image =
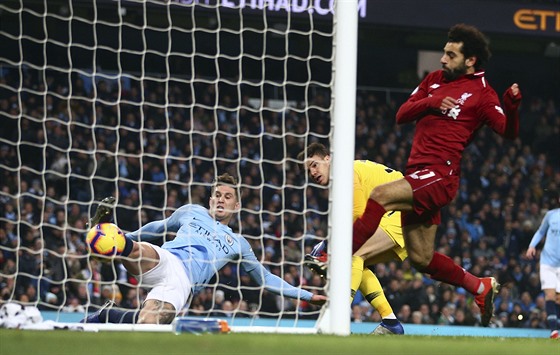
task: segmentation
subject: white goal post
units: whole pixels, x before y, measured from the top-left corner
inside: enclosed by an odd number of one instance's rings
[[[353,197],[353,167],[355,143],[355,118],[356,91],[348,88],[356,88],[357,66],[357,3],[353,1],[339,1],[336,8],[335,21],[335,62],[334,66],[333,123],[332,154],[334,158],[331,171],[332,179],[332,192],[330,220],[333,222],[330,234],[331,246],[329,268],[338,272],[329,274],[330,284],[328,291],[330,302],[323,315],[326,319],[319,323],[319,327],[323,332],[341,335],[350,335],[350,311],[347,305],[351,274],[351,240]]]
[[[147,292],[119,263],[102,263],[88,258],[84,241],[87,221],[102,198],[112,195],[117,198],[115,221],[124,231],[132,231],[151,220],[165,218],[184,203],[208,204],[208,193],[214,177],[226,171],[239,178],[243,192],[242,209],[232,228],[245,236],[266,268],[294,285],[330,296],[324,308],[276,296],[251,282],[235,263],[222,270],[194,297],[188,315],[227,318],[235,331],[350,334],[349,292],[351,265],[352,164],[354,148],[358,12],[366,10],[366,0],[10,0],[0,2],[0,170],[0,301],[34,305],[63,323],[97,310],[107,299],[117,302],[117,309],[137,310]],[[326,188],[313,184],[296,157],[311,142],[329,143],[333,154],[332,185]],[[329,267],[334,270],[325,281],[303,266],[303,258],[318,241],[329,239]]]

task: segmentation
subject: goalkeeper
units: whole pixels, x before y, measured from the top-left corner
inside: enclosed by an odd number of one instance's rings
[[[408,256],[405,249],[400,220],[400,212],[396,212],[387,212],[383,217],[379,227],[364,245],[358,249],[353,246],[351,285],[351,302],[358,288],[368,301],[381,315],[382,321],[372,334],[404,334],[404,329],[396,317],[383,291],[381,284],[373,272],[369,269],[363,267],[396,259],[402,261]],[[371,190],[379,185],[402,178],[402,174],[381,164],[363,160],[354,162],[354,185],[353,219],[355,220],[362,215]],[[298,154],[298,160],[303,161],[307,172],[314,181],[321,185],[325,186],[329,184],[331,159],[328,149],[320,143],[311,143],[306,150]],[[306,265],[323,276],[326,274],[326,243],[321,241],[313,250],[311,254],[306,255]]]
[[[209,210],[199,205],[187,204],[178,209],[169,217],[163,220],[150,222],[134,232],[126,234],[126,245],[121,255],[121,260],[126,269],[137,277],[141,285],[151,288],[139,312],[125,311],[104,307],[84,320],[88,323],[134,323],[169,324],[188,302],[193,290],[202,287],[224,266],[229,262],[239,260],[241,266],[255,282],[276,294],[291,298],[304,300],[316,305],[322,305],[328,298],[292,286],[277,276],[270,273],[258,260],[246,239],[232,230],[228,225],[234,215],[240,208],[240,192],[235,178],[227,173],[218,177],[211,191]],[[90,222],[90,226],[111,220],[114,197],[105,199]],[[176,232],[176,239],[164,243],[161,247],[145,242],[158,239],[168,232]]]

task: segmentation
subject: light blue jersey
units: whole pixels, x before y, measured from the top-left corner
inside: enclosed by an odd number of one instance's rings
[[[555,267],[560,267],[560,207],[547,212],[539,228],[534,235],[530,243],[529,247],[536,247],[545,235],[546,239],[541,254],[540,263],[543,264]]]
[[[131,239],[137,241],[148,241],[157,239],[169,232],[176,232],[176,239],[164,243],[162,247],[178,257],[182,262],[186,272],[196,289],[206,284],[217,272],[229,262],[239,260],[242,268],[259,284],[271,292],[293,298],[300,298],[307,301],[311,300],[313,293],[292,286],[277,276],[269,272],[258,260],[246,239],[239,234],[233,232],[231,228],[215,220],[203,206],[189,204],[177,209],[169,218],[159,221],[150,222],[136,231],[125,235]]]

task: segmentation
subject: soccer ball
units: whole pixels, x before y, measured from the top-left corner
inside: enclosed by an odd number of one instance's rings
[[[107,256],[120,255],[124,249],[125,245],[125,238],[124,234],[118,226],[112,223],[100,223],[91,228],[86,237],[86,242],[92,254]]]

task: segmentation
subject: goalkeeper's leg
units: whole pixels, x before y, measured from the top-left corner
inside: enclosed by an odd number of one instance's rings
[[[404,334],[404,329],[396,317],[385,295],[382,287],[379,281],[370,269],[364,269],[364,260],[358,256],[353,256],[352,261],[351,296],[351,303],[358,288],[367,300],[380,314],[383,320],[381,324],[374,330],[374,334]]]
[[[394,313],[392,308],[385,295],[382,287],[378,279],[367,267],[363,272],[362,282],[359,289],[370,304],[380,313],[382,320],[381,324],[373,331],[373,334],[404,334],[404,330]]]
[[[369,265],[380,262],[385,261],[385,259],[393,259],[394,254],[390,251],[397,245],[382,228],[378,228],[376,232],[370,237],[362,247],[355,252],[352,258],[351,292],[351,302],[353,299],[355,294],[362,282],[364,267],[364,263],[367,259]]]
[[[364,260],[369,265],[378,262],[382,262],[398,258],[398,254],[394,252],[395,248],[400,248],[396,243],[382,228],[378,228],[376,232],[371,236],[361,248],[357,250],[352,259],[352,275],[351,284],[353,297],[358,288],[368,301],[380,314],[383,320],[379,326],[374,330],[373,334],[404,334],[404,329],[396,317],[385,295],[382,287],[379,281],[370,269],[364,269]]]
[[[351,294],[350,303],[354,300],[356,292],[359,288],[362,281],[364,269],[364,261],[361,257],[357,256],[352,256],[351,281]]]

